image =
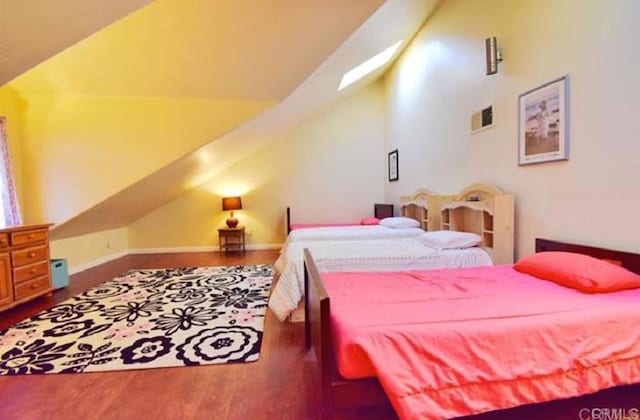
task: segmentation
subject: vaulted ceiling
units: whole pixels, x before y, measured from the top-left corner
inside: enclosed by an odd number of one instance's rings
[[[45,60],[83,39],[107,25],[152,2],[151,0],[0,0],[0,86]]]
[[[195,98],[225,100],[260,101],[274,104],[271,108],[210,137],[186,155],[176,155],[173,162],[155,169],[85,207],[76,209],[63,220],[55,220],[54,237],[59,238],[125,226],[184,191],[208,179],[329,103],[384,73],[384,67],[348,90],[336,92],[342,74],[400,40],[408,41],[438,4],[439,0],[215,0],[157,0],[147,6],[96,33],[13,80],[10,87],[26,95],[70,95],[112,97]]]
[[[382,4],[384,0],[249,0],[156,0],[143,9],[126,17],[43,63],[13,83],[14,88],[23,93],[113,96],[229,98],[256,100],[281,100],[304,80],[309,74]]]

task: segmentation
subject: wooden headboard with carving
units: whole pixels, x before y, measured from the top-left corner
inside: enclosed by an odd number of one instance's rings
[[[429,189],[419,189],[410,195],[401,196],[400,201],[400,214],[405,217],[410,217],[420,222],[422,229],[427,230],[439,230],[441,223],[441,203],[452,198],[450,195],[441,195],[433,194]]]
[[[400,201],[400,216],[412,218],[418,221],[424,230],[428,230],[428,218],[429,214],[428,209],[428,205],[429,199],[432,194],[428,189],[420,189],[410,195],[401,196]]]
[[[489,184],[477,183],[468,186],[449,200],[445,200],[441,205],[441,230],[447,230],[469,232],[479,234],[482,239],[482,246],[490,253],[495,264],[512,264],[514,257],[514,197]]]

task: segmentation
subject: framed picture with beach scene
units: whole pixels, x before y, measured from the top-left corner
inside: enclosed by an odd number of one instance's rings
[[[522,94],[519,97],[519,130],[518,165],[524,165],[569,159],[569,81],[568,76],[564,76]]]

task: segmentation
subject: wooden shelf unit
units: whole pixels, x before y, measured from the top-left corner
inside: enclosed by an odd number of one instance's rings
[[[443,201],[450,199],[452,196],[432,194],[428,189],[419,189],[414,194],[400,197],[400,208],[402,216],[412,218],[420,222],[421,228],[426,231],[439,229],[441,222],[440,218],[441,214],[440,209]]]
[[[504,193],[496,187],[486,184],[472,184],[450,200],[441,203],[441,230],[447,230],[477,233],[482,239],[482,245],[490,254],[495,264],[512,264],[514,260],[514,200],[513,195]]]

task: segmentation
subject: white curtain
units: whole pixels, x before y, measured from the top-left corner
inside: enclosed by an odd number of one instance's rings
[[[2,206],[0,206],[0,227],[6,227],[18,225],[22,223],[22,218],[17,197],[13,168],[8,145],[8,140],[6,128],[6,119],[0,116],[0,198]]]

